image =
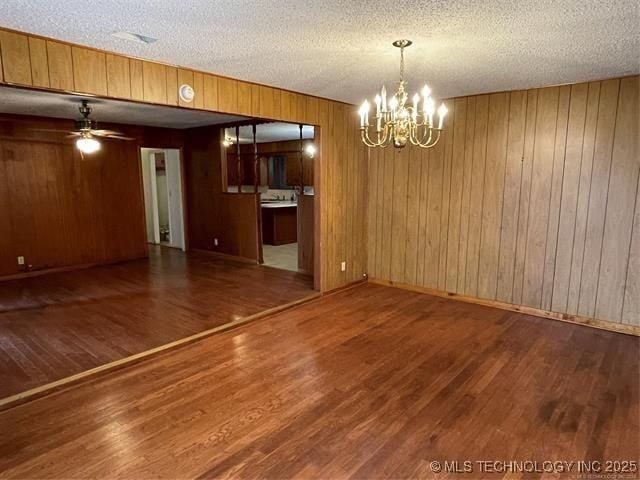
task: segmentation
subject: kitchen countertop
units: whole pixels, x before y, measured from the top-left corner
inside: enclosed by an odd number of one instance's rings
[[[297,203],[288,201],[284,201],[286,202],[269,202],[261,203],[261,207],[264,208],[278,208],[293,207],[297,207]]]

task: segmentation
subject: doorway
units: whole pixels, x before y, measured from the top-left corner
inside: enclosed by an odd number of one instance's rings
[[[179,149],[167,149],[141,148],[141,160],[147,239],[148,243],[186,250],[184,227],[183,186],[181,158],[181,153]]]
[[[260,263],[275,268],[314,275],[314,223],[315,212],[314,199],[315,129],[313,125],[294,124],[279,122],[268,122],[239,125],[225,129],[224,136],[223,188],[224,192],[257,195],[257,218],[259,235],[257,249]]]

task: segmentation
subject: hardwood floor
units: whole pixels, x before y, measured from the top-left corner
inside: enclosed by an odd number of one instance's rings
[[[473,475],[433,474],[428,467],[432,460],[460,460],[637,460],[639,455],[640,338],[633,337],[376,285],[367,284],[313,301],[271,317],[202,340],[0,413],[0,478],[58,478],[99,477],[122,478],[409,478],[481,478],[476,467]]]
[[[188,336],[252,314],[305,297],[313,293],[311,277],[200,253],[185,253],[174,249],[153,247],[148,259],[5,282],[0,282],[0,399]]]

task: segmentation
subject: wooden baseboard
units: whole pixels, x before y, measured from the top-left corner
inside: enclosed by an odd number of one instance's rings
[[[175,348],[181,347],[217,333],[227,331],[257,320],[266,318],[305,303],[321,298],[322,294],[315,292],[303,298],[244,317],[239,318],[224,324],[160,346],[120,359],[111,362],[31,389],[11,396],[0,399],[0,410],[6,410],[47,395],[58,392],[96,375],[108,372],[134,364]]]
[[[96,263],[88,263],[69,265],[57,267],[38,269],[0,276],[0,282],[14,280],[39,276],[48,274],[65,272],[84,269],[101,266],[109,265],[148,258],[148,255],[118,258]]]
[[[367,283],[367,279],[366,277],[362,279],[354,281],[339,287],[323,292],[322,293],[323,296],[331,295],[337,293],[354,288],[363,284]]]
[[[438,297],[447,298],[468,303],[476,304],[554,320],[557,320],[570,323],[629,335],[640,336],[640,326],[623,324],[582,316],[566,314],[544,310],[526,306],[511,304],[495,300],[490,300],[419,286],[384,279],[374,278],[370,278],[369,282],[380,285],[394,287]]]

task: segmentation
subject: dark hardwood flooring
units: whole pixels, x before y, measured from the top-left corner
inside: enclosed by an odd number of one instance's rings
[[[242,317],[312,295],[312,277],[200,253],[185,253],[171,248],[151,247],[149,259],[139,260],[0,283],[0,399],[188,336]]]
[[[0,413],[0,477],[7,478],[306,478],[486,478],[477,469],[469,475],[432,473],[429,467],[431,460],[568,460],[637,460],[639,455],[640,338],[369,284],[315,300],[273,316],[201,340]],[[563,476],[577,478],[575,471]]]

